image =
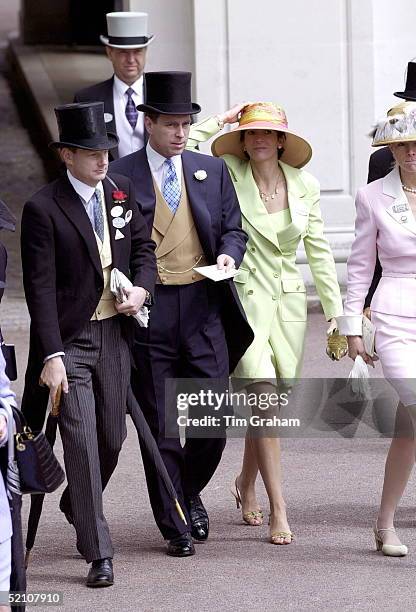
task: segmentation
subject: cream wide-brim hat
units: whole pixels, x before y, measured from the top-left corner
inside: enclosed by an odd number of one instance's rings
[[[395,106],[388,111],[387,117],[378,123],[373,133],[373,138],[372,147],[378,147],[401,142],[407,142],[416,141],[416,101],[406,101]]]
[[[244,152],[244,143],[240,139],[240,132],[247,130],[271,130],[284,133],[286,138],[283,147],[284,151],[280,158],[285,163],[296,168],[301,168],[307,164],[312,156],[312,149],[309,143],[304,139],[288,129],[288,124],[285,112],[283,108],[271,102],[259,102],[251,104],[245,106],[242,111],[238,126],[229,132],[221,135],[216,138],[212,144],[211,148],[213,155],[218,157],[227,154],[234,155],[243,160],[247,159]]]
[[[114,12],[106,14],[108,36],[101,35],[100,39],[102,43],[113,48],[124,49],[134,49],[148,46],[154,40],[154,34],[148,35],[148,14],[141,12],[126,12]]]

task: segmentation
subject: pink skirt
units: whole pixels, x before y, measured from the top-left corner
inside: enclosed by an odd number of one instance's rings
[[[376,328],[375,342],[377,354],[380,359],[384,376],[396,390],[403,405],[407,406],[416,404],[416,317],[406,317],[372,311],[371,319]]]

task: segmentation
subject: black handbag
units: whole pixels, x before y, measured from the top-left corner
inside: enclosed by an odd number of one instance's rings
[[[50,445],[43,432],[33,432],[27,424],[26,420],[21,411],[14,407],[12,408],[16,426],[15,441],[15,458],[19,472],[20,484],[20,490],[22,494],[42,494],[54,492],[65,480],[65,474]]]

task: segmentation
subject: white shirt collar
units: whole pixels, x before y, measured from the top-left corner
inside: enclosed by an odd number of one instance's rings
[[[142,96],[143,90],[143,75],[130,86],[125,83],[114,74],[114,87],[118,96],[124,96],[128,88],[131,87],[137,96]]]
[[[89,202],[97,188],[103,193],[103,188],[101,180],[96,186],[97,187],[92,187],[80,181],[72,175],[67,168],[67,173],[68,179],[73,187],[77,194],[81,197],[85,204]]]
[[[152,173],[156,173],[161,170],[162,167],[167,158],[166,158],[153,149],[148,140],[146,147],[146,152],[150,168]],[[181,155],[175,155],[170,158],[174,164],[176,172],[178,173],[178,169],[181,168]]]

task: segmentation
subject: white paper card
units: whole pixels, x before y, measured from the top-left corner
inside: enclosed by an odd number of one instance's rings
[[[232,278],[238,274],[238,270],[234,268],[228,272],[218,269],[216,263],[215,265],[196,267],[192,269],[202,275],[216,282],[230,278]]]

